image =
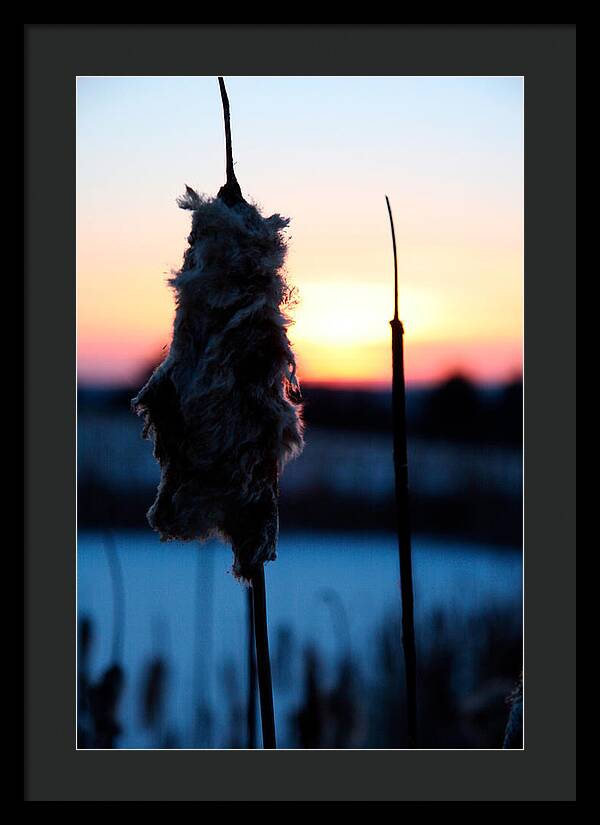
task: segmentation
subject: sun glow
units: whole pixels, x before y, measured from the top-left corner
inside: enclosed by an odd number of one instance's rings
[[[393,293],[391,285],[336,281],[323,283],[306,283],[301,290],[290,334],[299,347],[318,344],[329,349],[337,347],[376,345],[389,340],[389,322],[393,313]],[[416,340],[426,340],[439,328],[440,318],[439,304],[432,293],[428,293],[407,286],[402,295],[402,310],[411,320],[411,336]]]

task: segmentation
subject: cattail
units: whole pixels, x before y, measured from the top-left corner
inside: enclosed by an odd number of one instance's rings
[[[414,600],[409,500],[406,416],[406,400],[403,341],[404,329],[399,317],[398,277],[396,239],[393,218],[389,200],[386,195],[386,200],[392,236],[394,263],[394,316],[390,323],[392,332],[392,367],[393,423],[394,443],[393,448],[397,531],[399,555],[402,613],[402,642],[404,654],[407,700],[407,736],[409,748],[417,747],[417,681],[416,648],[414,617]]]
[[[263,713],[263,690],[270,686],[263,563],[276,557],[278,530],[278,478],[286,462],[302,450],[303,441],[295,360],[287,335],[286,307],[293,296],[282,271],[287,246],[283,234],[289,220],[277,214],[267,218],[243,197],[234,172],[228,99],[223,80],[219,78],[225,120],[227,181],[215,198],[202,196],[187,186],[178,206],[192,212],[192,226],[182,268],[169,282],[176,292],[176,313],[170,352],[134,400],[133,408],[145,418],[144,434],[154,440],[154,453],[162,469],[156,500],[147,514],[151,525],[164,540],[205,540],[218,535],[233,545],[233,574],[253,584],[259,681]]]

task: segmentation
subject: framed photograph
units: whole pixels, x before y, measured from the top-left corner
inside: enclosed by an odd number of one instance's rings
[[[575,29],[569,25],[406,25],[29,24],[25,26],[26,381],[26,801],[574,801],[575,307],[574,236]]]

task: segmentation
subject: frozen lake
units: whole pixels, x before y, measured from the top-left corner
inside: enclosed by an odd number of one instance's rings
[[[123,653],[127,676],[121,714],[125,727],[120,747],[148,747],[150,743],[136,715],[142,672],[150,657],[159,652],[169,661],[168,715],[179,732],[182,746],[194,746],[185,737],[195,713],[192,694],[212,707],[223,688],[223,666],[229,666],[229,688],[244,693],[246,674],[246,592],[230,573],[231,550],[217,541],[206,545],[163,544],[149,531],[115,533],[113,546],[120,560],[125,591]],[[347,645],[361,660],[367,674],[373,663],[373,643],[378,626],[390,615],[400,615],[397,547],[395,535],[281,533],[278,560],[266,566],[269,625],[275,681],[275,701],[277,718],[284,721],[299,694],[301,677],[280,685],[277,679],[278,663],[283,660],[301,661],[299,654],[309,643],[317,647],[325,661],[336,660]],[[421,644],[427,644],[428,619],[436,610],[455,617],[464,617],[495,608],[511,608],[520,617],[522,565],[521,552],[418,537],[414,538],[414,571],[417,626]],[[105,533],[80,531],[78,541],[78,615],[91,617],[95,627],[91,674],[96,678],[110,662],[113,637],[113,596]],[[281,722],[281,737],[285,746],[285,721]],[[219,746],[217,719],[214,745]]]

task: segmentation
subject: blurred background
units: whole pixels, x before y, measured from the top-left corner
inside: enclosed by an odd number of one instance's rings
[[[307,448],[282,476],[280,557],[266,568],[270,637],[279,746],[293,748],[372,748],[404,746],[404,677],[401,651],[399,577],[393,494],[390,320],[393,311],[391,246],[384,194],[391,196],[399,249],[401,316],[405,324],[409,452],[419,675],[420,746],[434,748],[501,748],[510,702],[522,668],[522,88],[521,78],[293,78],[226,78],[231,102],[236,170],[244,192],[259,199],[265,211],[291,215],[287,277],[299,289],[289,334],[298,355],[307,429]],[[231,549],[221,544],[161,544],[144,521],[158,482],[158,467],[128,404],[168,346],[174,304],[165,279],[181,264],[190,218],[173,204],[186,182],[214,195],[224,180],[222,118],[216,78],[78,78],[78,731],[80,747],[209,748],[260,746],[260,726],[248,716],[247,591],[230,575]]]

